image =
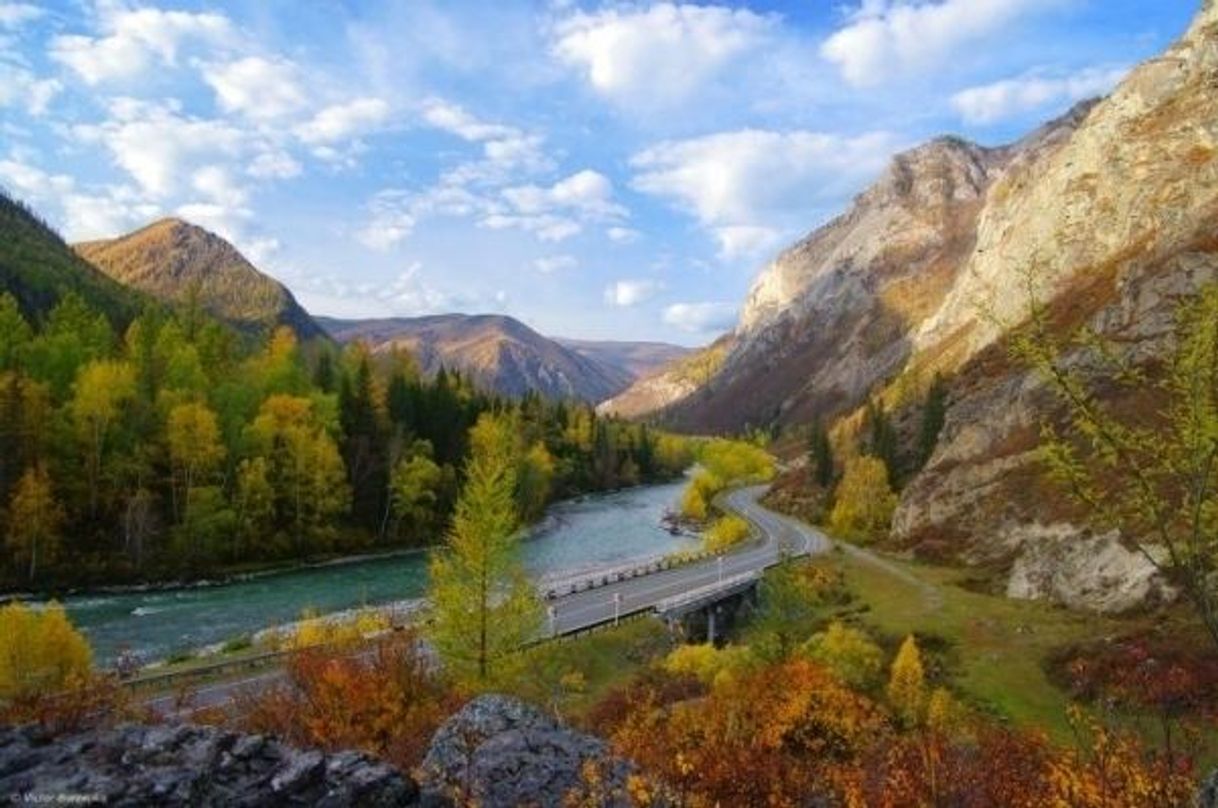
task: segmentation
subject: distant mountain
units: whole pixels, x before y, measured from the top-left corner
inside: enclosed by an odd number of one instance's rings
[[[75,292],[90,305],[103,312],[117,325],[121,325],[135,314],[141,303],[141,297],[120,285],[74,253],[61,237],[23,204],[0,192],[0,289],[12,294],[27,317],[38,320],[67,292]]]
[[[302,340],[325,336],[324,332],[282,284],[258,270],[232,245],[217,235],[180,219],[167,218],[115,239],[84,242],[73,246],[78,254],[115,280],[165,301],[184,303],[194,296],[209,313],[245,332],[261,332],[282,324],[293,328]]]
[[[604,414],[634,419],[643,418],[659,413],[679,403],[696,392],[713,378],[734,344],[734,336],[729,334],[717,340],[711,345],[695,351],[684,352],[668,362],[635,380],[627,389],[598,405],[598,411]]]
[[[515,397],[534,390],[548,399],[576,399],[596,403],[612,396],[629,385],[633,378],[629,371],[590,358],[534,331],[519,321],[507,316],[450,314],[425,317],[360,320],[317,318],[325,330],[337,340],[344,343],[362,340],[376,353],[403,348],[415,356],[425,373],[435,373],[442,367],[459,370],[488,390]]]
[[[580,340],[555,337],[555,341],[594,361],[624,370],[636,379],[650,375],[667,365],[692,353],[691,349],[671,344],[658,342],[603,341]]]

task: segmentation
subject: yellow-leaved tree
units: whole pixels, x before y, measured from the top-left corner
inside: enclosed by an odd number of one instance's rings
[[[434,555],[430,566],[432,618],[428,636],[456,677],[481,685],[500,673],[505,658],[538,634],[542,623],[541,607],[534,585],[530,582],[519,559],[520,521],[516,498],[519,449],[514,419],[488,413],[482,415],[470,434],[471,454],[466,470],[466,481],[456,506],[446,548]]]
[[[34,581],[40,564],[53,564],[58,556],[61,538],[60,530],[65,517],[64,510],[55,499],[50,476],[42,464],[28,468],[16,485],[9,505],[7,539],[6,544],[15,563],[26,567],[29,581]]]
[[[12,700],[57,692],[84,682],[91,672],[92,653],[85,639],[70,623],[62,607],[53,602],[41,610],[31,609],[18,601],[0,608],[0,700]]]
[[[844,474],[836,490],[834,507],[830,517],[830,527],[836,532],[848,538],[860,541],[872,541],[883,537],[889,529],[898,500],[890,485],[887,468],[882,460],[868,456],[858,456],[847,461]]]
[[[925,676],[920,652],[914,637],[909,634],[902,644],[891,666],[887,695],[890,703],[897,715],[909,726],[916,725],[921,719],[925,701]]]
[[[824,632],[814,635],[804,648],[809,657],[826,666],[845,682],[855,688],[865,690],[877,685],[883,669],[883,651],[863,631],[849,627],[840,621],[834,620]]]

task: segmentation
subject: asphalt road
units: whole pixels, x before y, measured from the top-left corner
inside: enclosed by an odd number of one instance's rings
[[[775,564],[785,555],[792,556],[814,555],[828,551],[833,545],[820,531],[764,508],[757,500],[767,488],[759,486],[732,491],[723,497],[722,504],[747,520],[756,528],[759,538],[726,555],[558,597],[547,603],[554,613],[546,625],[547,634],[568,634],[612,621],[615,615],[622,617],[652,609],[664,600],[715,585],[721,580],[749,573],[758,573]],[[184,704],[177,695],[158,696],[144,702],[147,707],[164,716],[229,703],[238,692],[267,687],[282,680],[284,673],[277,668],[245,677],[191,688]]]
[[[777,563],[784,552],[791,556],[812,555],[827,551],[832,545],[825,535],[813,528],[764,508],[757,501],[767,488],[761,486],[732,491],[723,498],[723,506],[752,522],[760,536],[760,540],[719,558],[714,558],[560,597],[548,602],[554,613],[547,626],[549,634],[567,634],[613,620],[616,611],[620,617],[651,609],[666,599],[716,584],[719,580],[753,572],[759,572]]]

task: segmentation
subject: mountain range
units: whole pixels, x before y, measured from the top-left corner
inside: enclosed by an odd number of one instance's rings
[[[450,314],[424,317],[353,320],[319,318],[323,328],[339,342],[364,341],[375,354],[398,349],[412,353],[425,373],[433,374],[444,368],[459,370],[484,387],[512,397],[532,391],[552,399],[576,399],[597,403],[627,388],[637,377],[685,353],[685,349],[659,343],[623,343],[564,340],[545,337],[514,318],[501,315]]]
[[[1096,534],[1044,477],[1038,461],[1039,426],[1062,411],[1042,378],[1009,358],[1009,335],[1026,320],[1032,300],[1044,306],[1059,336],[1082,324],[1114,340],[1126,360],[1152,370],[1171,352],[1177,303],[1218,277],[1218,6],[1207,2],[1186,34],[1164,54],[1137,67],[1104,99],[1085,102],[1013,144],[990,147],[947,136],[896,156],[882,176],[841,215],[782,252],[754,282],[735,331],[696,353],[657,344],[610,344],[551,339],[503,315],[461,315],[358,321],[311,318],[282,285],[262,273],[222,238],[180,220],[166,219],[121,238],[77,245],[75,253],[21,204],[0,197],[0,278],[27,313],[40,318],[60,296],[72,290],[121,321],[151,298],[200,305],[244,331],[288,324],[304,337],[367,341],[374,351],[409,349],[427,372],[454,367],[504,395],[539,394],[600,402],[600,411],[648,419],[691,433],[736,432],[759,426],[798,437],[815,421],[828,426],[838,448],[848,453],[858,442],[868,404],[883,403],[906,434],[933,379],[941,376],[948,388],[945,423],[927,457],[909,469],[893,525],[892,548],[978,566],[1006,593],[1107,610],[1126,609],[1170,594],[1147,560],[1125,548],[1118,533]],[[1067,360],[1086,365],[1086,348],[1078,345]]]

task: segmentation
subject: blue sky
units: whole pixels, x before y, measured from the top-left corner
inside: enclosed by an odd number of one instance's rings
[[[165,215],[179,215],[229,237],[260,267],[287,283],[311,312],[341,316],[413,315],[449,311],[502,311],[552,335],[703,343],[730,327],[752,280],[779,249],[841,211],[897,151],[946,132],[994,145],[1017,137],[1081,99],[1107,91],[1132,64],[1159,53],[1186,28],[1199,0],[817,0],[723,4],[330,0],[144,4],[100,2],[0,3],[0,183],[33,205],[71,240],[113,236]]]

